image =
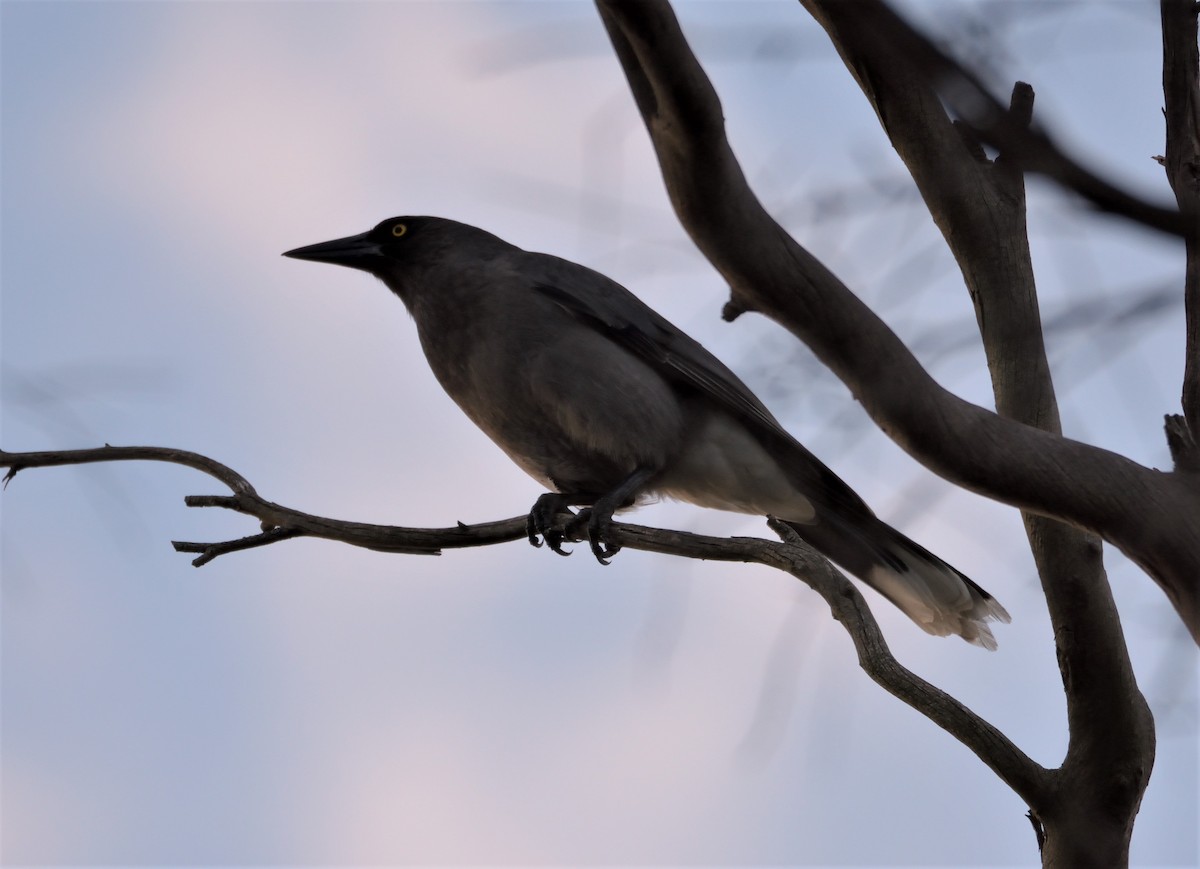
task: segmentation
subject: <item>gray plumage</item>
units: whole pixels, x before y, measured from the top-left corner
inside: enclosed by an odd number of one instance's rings
[[[481,229],[439,218],[398,216],[363,234],[288,251],[285,256],[348,266],[373,273],[401,298],[413,317],[424,353],[439,383],[467,415],[520,467],[548,489],[530,513],[530,539],[561,552],[562,534],[552,520],[566,506],[589,506],[591,549],[603,561],[615,551],[603,539],[613,512],[648,497],[665,496],[712,508],[774,516],[789,523],[811,545],[888,598],[925,630],[936,635],[956,634],[990,650],[997,646],[986,620],[1010,621],[1003,607],[968,578],[877,518],[857,494],[785,431],[742,381],[705,349],[618,284],[595,271],[556,257],[522,250]]]

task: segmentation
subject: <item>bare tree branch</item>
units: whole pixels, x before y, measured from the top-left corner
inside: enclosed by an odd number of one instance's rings
[[[1181,470],[1200,471],[1200,456],[1195,447],[1200,435],[1200,80],[1200,50],[1197,46],[1197,7],[1193,0],[1160,0],[1163,40],[1163,80],[1166,127],[1165,166],[1168,178],[1185,223],[1186,259],[1185,281],[1186,349],[1182,396],[1183,417],[1192,437],[1172,442],[1172,453]]]
[[[770,519],[770,526],[785,539],[783,543],[747,537],[719,538],[621,523],[611,525],[609,539],[618,546],[698,559],[762,564],[787,572],[819,593],[853,641],[862,669],[881,686],[963,743],[1020,795],[1032,804],[1042,798],[1050,784],[1047,772],[1014,745],[1003,733],[952,697],[902,666],[893,656],[863,596],[850,581],[783,524]],[[363,524],[314,516],[263,500],[245,478],[221,463],[196,453],[168,448],[107,446],[96,449],[15,453],[0,451],[0,467],[7,467],[6,483],[22,469],[125,460],[154,460],[184,465],[207,473],[235,490],[234,496],[188,496],[187,505],[224,507],[259,518],[267,530],[260,534],[221,543],[173,543],[177,551],[203,554],[192,563],[200,566],[218,555],[308,535],[389,552],[438,554],[441,549],[495,544],[526,537],[524,516],[476,526],[437,529],[419,529]],[[581,537],[568,526],[568,536],[577,541]]]
[[[961,268],[975,307],[999,414],[1059,436],[1062,430],[1045,346],[1026,224],[1022,155],[1003,148],[995,162],[987,160],[970,130],[955,129],[932,85],[920,47],[914,47],[906,24],[903,38],[893,43],[887,31],[865,26],[865,17],[886,28],[895,15],[866,12],[884,5],[873,0],[851,3],[826,0],[804,0],[804,5],[826,29],[852,74],[861,82],[896,151],[904,161]],[[1055,823],[1045,823],[1047,860],[1076,864],[1082,857],[1079,847],[1111,860],[1128,850],[1129,830],[1122,824],[1095,823],[1096,817],[1135,817],[1154,759],[1154,729],[1148,705],[1138,688],[1096,536],[1024,510],[1022,517],[1048,605],[1066,693],[1070,739],[1066,760],[1055,777],[1075,782],[1051,803],[1032,806],[1035,817],[1055,816]],[[1035,96],[1029,84],[1017,83],[1005,118],[992,124],[1010,131],[1005,141],[1019,147],[1019,131],[1030,127]],[[1092,835],[1078,836],[1079,827],[1091,827]]]
[[[882,0],[857,0],[836,4],[842,7],[837,13],[843,35],[858,44],[857,50],[881,58],[904,57],[928,89],[936,93],[980,142],[1001,151],[1027,171],[1040,174],[1084,198],[1099,209],[1174,235],[1187,236],[1187,225],[1178,212],[1166,206],[1145,201],[1095,174],[1056,145],[1050,135],[1009,110],[972,71],[968,70],[900,16]],[[819,7],[832,14],[830,3],[800,0],[811,11]],[[865,92],[884,81],[877,79],[861,82]],[[881,117],[886,125],[893,119]]]
[[[221,555],[237,551],[241,551],[307,535],[302,530],[294,528],[272,528],[261,533],[230,541],[207,543],[172,541],[173,548],[179,553],[200,553],[199,557],[192,561],[193,566],[200,567]],[[190,502],[188,506],[198,506]]]
[[[1032,512],[1060,519],[1095,533],[1118,546],[1160,583],[1198,643],[1200,626],[1196,577],[1200,575],[1200,527],[1189,518],[1200,514],[1200,492],[1195,481],[1145,468],[1121,456],[1007,419],[960,399],[937,384],[890,329],[837,278],[772,219],[750,189],[726,139],[720,101],[687,44],[666,0],[632,3],[598,0],[601,14],[653,142],[671,200],[684,228],[733,288],[735,310],[760,310],[791,330],[844,382],[878,425],[903,448],[935,472],[963,487]]]
[[[234,493],[230,496],[188,496],[184,502],[191,507],[217,506],[256,517],[262,522],[265,533],[239,540],[214,543],[175,542],[176,551],[202,554],[192,562],[197,568],[223,554],[299,537],[317,537],[384,552],[436,555],[443,549],[488,545],[525,538],[525,518],[468,526],[460,523],[456,528],[438,529],[408,528],[328,519],[285,507],[262,498],[244,477],[221,463],[197,453],[170,448],[142,446],[117,447],[107,446],[93,449],[12,453],[0,450],[0,466],[9,468],[3,479],[5,487],[21,469],[114,461],[145,460],[173,463],[200,470],[228,486]]]

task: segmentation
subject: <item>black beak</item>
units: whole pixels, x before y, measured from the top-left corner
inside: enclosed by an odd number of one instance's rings
[[[369,232],[358,235],[310,245],[285,252],[284,256],[298,259],[335,264],[371,271],[382,255],[378,243],[369,240]]]

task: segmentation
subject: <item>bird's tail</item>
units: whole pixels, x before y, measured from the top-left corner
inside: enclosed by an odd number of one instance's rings
[[[992,619],[1008,624],[1010,617],[1005,608],[987,592],[963,574],[904,535],[874,517],[855,527],[823,514],[815,524],[787,523],[807,542],[827,557],[886,597],[928,633],[940,636],[956,634],[968,642],[994,651],[998,647],[987,622]]]

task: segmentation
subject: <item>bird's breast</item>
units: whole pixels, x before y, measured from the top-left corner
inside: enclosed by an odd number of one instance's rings
[[[438,382],[466,414],[523,469],[543,485],[565,491],[607,492],[638,467],[664,468],[676,454],[683,437],[683,421],[678,398],[659,373],[609,337],[581,323],[544,298],[532,296],[501,305],[485,304],[437,318],[416,319],[423,349]]]

